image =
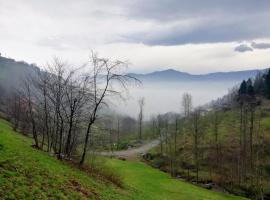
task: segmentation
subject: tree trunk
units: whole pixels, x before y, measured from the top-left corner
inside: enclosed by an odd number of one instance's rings
[[[72,108],[71,111],[69,123],[69,127],[67,139],[65,147],[65,153],[69,158],[71,153],[70,149],[71,143],[71,139],[73,124],[74,111]]]
[[[80,161],[80,165],[83,165],[85,161],[85,157],[86,155],[88,142],[91,129],[92,123],[91,121],[88,125],[88,126],[85,139],[84,144],[83,153]]]

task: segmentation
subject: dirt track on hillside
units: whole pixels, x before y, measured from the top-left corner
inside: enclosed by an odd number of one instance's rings
[[[99,154],[104,156],[108,156],[121,157],[126,159],[130,159],[132,160],[136,158],[140,155],[147,152],[148,151],[152,148],[158,145],[160,141],[157,139],[145,144],[137,148],[132,148],[125,150],[110,152],[100,152]]]

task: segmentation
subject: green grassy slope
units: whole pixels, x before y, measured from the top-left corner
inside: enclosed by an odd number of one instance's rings
[[[241,199],[245,199],[245,198],[228,195],[221,193],[215,192],[205,189],[196,186],[179,180],[173,179],[167,174],[160,171],[152,168],[144,163],[124,161],[112,159],[107,161],[107,165],[113,168],[119,172],[124,177],[124,181],[128,186],[136,191],[137,195],[131,199],[142,200],[205,200],[226,200]]]
[[[125,191],[122,191],[111,184],[96,179],[87,175],[87,174],[64,163],[59,161],[45,153],[30,147],[31,141],[25,137],[12,131],[8,123],[0,119],[0,199],[109,199],[121,199],[125,198]]]
[[[187,183],[172,179],[166,174],[141,163],[113,160],[108,160],[107,165],[118,172],[124,178],[125,189],[118,188],[110,183],[96,179],[79,170],[59,161],[45,153],[30,147],[31,143],[30,139],[12,131],[9,124],[5,120],[0,120],[0,199],[111,199],[121,199],[119,200],[132,199],[136,200],[145,199],[150,200],[167,199],[171,200],[178,199],[192,199],[196,200],[203,199],[212,200],[242,199],[242,198],[227,195],[206,190]]]

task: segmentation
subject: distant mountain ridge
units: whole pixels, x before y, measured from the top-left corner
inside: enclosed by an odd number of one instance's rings
[[[165,69],[167,70],[156,71],[149,73],[144,74],[130,73],[127,75],[133,76],[139,79],[144,82],[156,82],[161,81],[165,82],[180,81],[178,82],[184,81],[188,82],[189,81],[235,81],[239,82],[245,79],[255,77],[257,73],[265,71],[263,70],[250,70],[240,71],[222,72],[218,72],[198,75],[194,75],[189,73],[179,71],[172,69]],[[8,90],[12,88],[15,88],[21,85],[23,80],[30,74],[34,74],[35,72],[40,70],[36,65],[27,63],[22,61],[17,61],[13,59],[4,57],[0,55],[0,88]]]
[[[237,81],[237,80],[241,81],[241,80],[255,77],[259,72],[262,72],[266,69],[260,70],[257,69],[253,70],[235,71],[223,72],[219,72],[204,74],[196,75],[171,69],[166,69],[168,70],[156,71],[149,73],[144,74],[130,73],[128,75],[135,77],[143,81]]]

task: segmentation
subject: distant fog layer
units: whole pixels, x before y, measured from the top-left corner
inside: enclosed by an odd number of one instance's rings
[[[186,92],[190,93],[193,98],[193,105],[196,106],[205,104],[210,102],[210,101],[227,94],[228,90],[240,82],[235,80],[233,81],[195,81],[179,82],[181,81],[173,82],[144,82],[142,86],[136,87],[131,87],[129,90],[129,96],[125,102],[119,103],[114,103],[110,107],[114,110],[118,109],[123,113],[135,117],[137,116],[139,111],[138,102],[138,98],[145,97],[145,107],[144,111],[145,115],[145,118],[148,118],[155,114],[170,112],[181,112],[182,107],[181,102],[182,94]]]

